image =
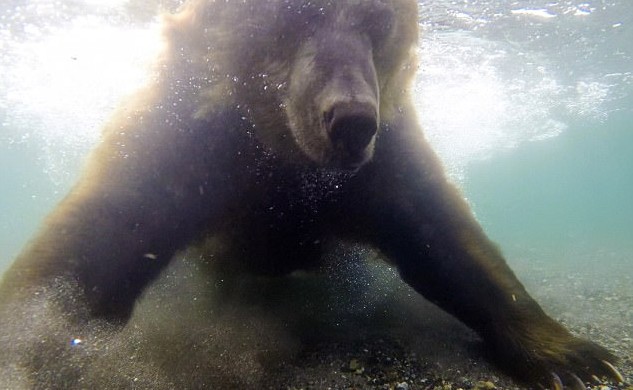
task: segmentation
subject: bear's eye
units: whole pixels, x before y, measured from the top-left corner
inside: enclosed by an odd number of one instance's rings
[[[392,32],[395,20],[395,16],[392,10],[386,7],[383,9],[379,9],[367,14],[364,21],[364,25],[369,36],[375,48],[381,46],[390,36]]]

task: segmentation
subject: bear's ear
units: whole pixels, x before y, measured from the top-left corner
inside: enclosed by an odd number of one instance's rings
[[[162,15],[162,33],[165,42],[173,46],[173,48],[166,48],[165,52],[179,53],[187,48],[191,43],[191,31],[198,32],[203,31],[204,21],[204,12],[200,9],[199,2],[189,2],[181,9],[176,13],[171,14],[167,13]],[[178,51],[173,49],[178,47]]]
[[[401,108],[410,106],[411,92],[411,86],[418,69],[417,56],[417,50],[413,46],[404,57],[399,65],[397,64],[393,74],[391,74],[383,81],[383,85],[380,92],[380,120],[388,122],[395,118]]]
[[[163,15],[163,34],[165,45],[158,64],[158,72],[170,72],[162,76],[168,81],[176,80],[175,73],[181,72],[179,79],[199,84],[195,92],[198,105],[193,115],[194,119],[205,119],[234,106],[236,97],[236,86],[232,79],[231,71],[233,67],[228,65],[233,58],[229,56],[229,51],[236,50],[233,46],[235,41],[233,36],[222,32],[234,17],[236,13],[230,13],[232,5],[221,2],[204,1],[189,1],[176,13]]]
[[[389,121],[395,118],[400,108],[409,105],[411,84],[418,70],[417,52],[418,40],[418,11],[416,2],[408,0],[393,0],[392,4],[396,17],[391,47],[394,51],[388,55],[390,63],[386,78],[381,81],[380,116],[382,121]]]

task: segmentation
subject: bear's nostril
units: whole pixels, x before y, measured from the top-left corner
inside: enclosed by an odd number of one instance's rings
[[[362,153],[372,140],[377,131],[377,117],[374,109],[363,105],[346,105],[344,106],[337,106],[325,113],[324,117],[329,136],[333,145],[337,148],[341,148],[350,155],[358,155]]]
[[[352,154],[357,154],[363,151],[369,144],[376,133],[377,127],[375,119],[364,116],[349,116],[334,120],[330,129],[330,137],[333,143],[337,147],[342,147],[348,152]]]
[[[334,118],[334,109],[333,109],[326,111],[324,114],[324,121],[329,132]]]

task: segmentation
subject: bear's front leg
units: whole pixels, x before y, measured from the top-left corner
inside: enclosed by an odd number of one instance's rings
[[[169,262],[175,252],[221,223],[229,199],[237,198],[231,192],[236,185],[232,177],[224,174],[234,162],[230,157],[236,153],[229,146],[229,130],[242,120],[231,112],[216,116],[214,122],[198,120],[179,127],[171,124],[171,114],[145,109],[118,118],[107,128],[103,140],[95,151],[79,182],[51,214],[37,235],[4,275],[0,283],[0,314],[42,299],[42,289],[52,291],[50,301],[58,304],[70,322],[85,323],[100,317],[119,323],[125,323],[131,314],[136,300],[147,286]]]
[[[358,215],[362,216],[356,228],[398,266],[402,278],[417,291],[477,331],[492,349],[499,363],[516,378],[531,385],[560,389],[566,386],[584,388],[583,382],[604,376],[618,381],[624,381],[612,364],[617,359],[605,349],[589,341],[575,337],[545,313],[526,291],[507,265],[499,250],[485,235],[462,196],[446,179],[436,158],[419,131],[406,133],[402,128],[392,125],[383,129],[374,161],[358,174],[363,189],[355,194]]]

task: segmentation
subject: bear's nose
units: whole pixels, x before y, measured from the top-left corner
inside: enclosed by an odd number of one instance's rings
[[[370,104],[354,103],[342,103],[335,105],[324,114],[325,124],[331,141],[336,149],[342,149],[352,157],[361,157],[377,131],[378,125],[378,120],[376,110],[374,106]]]

